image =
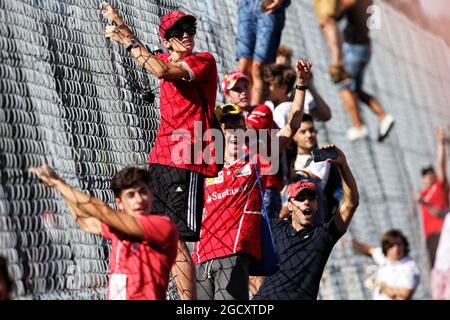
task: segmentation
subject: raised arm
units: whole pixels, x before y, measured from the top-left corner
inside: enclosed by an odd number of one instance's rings
[[[305,91],[308,85],[310,77],[312,64],[308,61],[304,60],[298,60],[296,64],[296,71],[297,75],[295,95],[294,98],[289,115],[287,124],[278,132],[279,142],[279,149],[281,153],[288,145],[301,125],[301,120],[303,115],[305,95]]]
[[[340,170],[342,179],[343,194],[343,202],[340,207],[338,212],[335,216],[334,220],[337,228],[341,233],[345,233],[359,204],[359,194],[356,182],[352,173],[347,163],[346,158],[343,152],[338,148],[333,145],[327,145],[320,148],[323,149],[335,148],[337,152],[337,157],[334,159],[327,159],[326,161],[337,164]]]
[[[70,186],[61,178],[45,162],[41,167],[35,168],[31,168],[30,172],[35,173],[42,182],[47,186],[53,188],[60,193],[67,204],[73,217],[83,230],[87,232],[99,235],[101,234],[101,224],[102,222],[108,225],[112,228],[122,232],[132,237],[144,239],[144,233],[136,218],[125,214],[121,214],[110,207],[98,198],[89,195]]]
[[[446,152],[445,148],[446,140],[445,132],[443,128],[439,128],[436,130],[437,146],[437,171],[436,173],[438,178],[444,185],[448,190],[448,181],[446,173]]]
[[[79,224],[80,227],[83,231],[97,235],[101,235],[102,232],[101,227],[101,221],[96,218],[85,215],[78,207],[67,201],[65,201],[69,209],[69,211],[77,224]]]
[[[352,245],[353,249],[359,253],[360,253],[367,256],[372,257],[372,254],[375,249],[375,248],[365,243],[360,242],[352,238]]]
[[[111,39],[127,48],[128,48],[134,39],[136,46],[131,48],[130,52],[137,62],[153,75],[159,79],[171,80],[182,79],[189,79],[191,74],[179,63],[166,63],[161,60],[154,57],[149,51],[136,37],[125,23],[123,19],[111,5],[106,2],[101,2],[100,7],[103,14],[114,25],[109,25],[105,27],[105,37]],[[178,39],[174,39],[174,41],[179,41]]]

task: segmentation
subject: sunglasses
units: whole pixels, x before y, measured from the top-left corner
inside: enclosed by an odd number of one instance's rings
[[[233,87],[232,89],[229,90],[236,92],[237,93],[241,93],[248,90],[248,88]]]
[[[304,202],[306,200],[313,201],[311,200],[316,200],[317,198],[317,196],[312,194],[307,194],[305,195],[300,195],[294,198],[294,200],[301,202]]]
[[[184,25],[179,28],[171,29],[172,30],[167,30],[165,34],[167,40],[168,39],[175,38],[180,40],[183,38],[184,34],[185,33],[186,33],[190,36],[194,36],[196,33],[196,26],[194,25]]]

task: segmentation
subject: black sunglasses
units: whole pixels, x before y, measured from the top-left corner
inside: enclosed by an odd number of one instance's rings
[[[186,33],[190,36],[194,36],[196,33],[196,26],[194,25],[182,25],[182,26],[172,29],[166,31],[165,35],[167,40],[171,39],[172,38],[176,38],[180,40],[183,38],[185,32]]]
[[[249,89],[244,88],[234,87],[231,89],[230,90],[235,92],[237,93],[241,93]]]
[[[316,200],[317,198],[317,196],[313,194],[303,194],[305,195],[300,195],[294,198],[294,200],[301,202],[304,202],[306,200],[311,200],[309,201]]]

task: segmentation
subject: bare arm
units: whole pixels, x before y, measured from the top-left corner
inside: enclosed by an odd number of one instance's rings
[[[286,203],[284,203],[281,208],[278,218],[281,219],[286,219],[290,216],[290,212],[288,207]]]
[[[446,156],[445,145],[446,141],[445,132],[443,128],[439,128],[436,130],[437,144],[437,173],[436,171],[437,176],[447,189],[448,189],[448,181],[446,173]]]
[[[414,292],[414,289],[395,287],[393,287],[389,286],[382,282],[378,283],[381,292],[389,297],[394,300],[410,300]]]
[[[159,79],[171,80],[184,79],[190,79],[190,75],[187,70],[182,67],[180,63],[166,63],[159,59],[153,57],[153,56],[141,43],[138,47],[131,49],[131,53],[138,63],[142,66],[148,71]],[[130,42],[124,45],[126,47]],[[173,41],[179,41],[178,39]]]
[[[416,217],[417,215],[417,203],[421,201],[421,198],[419,193],[418,195],[415,191],[416,195],[411,196],[411,198],[409,202],[409,212],[411,216]]]
[[[373,252],[375,249],[375,248],[369,245],[358,241],[354,239],[352,239],[352,246],[354,250],[364,255],[371,257]]]
[[[265,276],[249,276],[249,289],[252,294],[252,295],[256,295],[258,293],[259,289],[263,283],[265,279]]]
[[[41,167],[35,168],[31,168],[30,171],[36,174],[41,181],[47,186],[53,188],[60,193],[65,201],[68,205],[71,213],[75,220],[84,231],[96,234],[101,234],[101,221],[113,228],[130,236],[140,239],[144,239],[144,233],[136,218],[125,214],[121,214],[114,210],[98,198],[93,197],[70,186],[62,179],[45,163]]]
[[[105,2],[101,2],[100,8],[105,17],[115,25],[105,26],[105,37],[111,39],[127,48],[129,46],[132,40],[136,40],[138,45],[137,47],[131,49],[131,53],[137,62],[153,75],[159,79],[171,80],[182,79],[189,79],[190,76],[187,70],[182,67],[180,63],[166,63],[154,57],[140,41],[136,39],[135,35],[131,31],[125,23],[123,19],[111,5]],[[175,39],[172,41],[180,41]]]
[[[328,105],[316,89],[312,81],[310,81],[309,88],[310,91],[313,97],[315,104],[315,109],[314,107],[310,112],[311,116],[315,119],[316,119],[320,121],[326,121],[330,120],[332,116],[330,107]]]
[[[294,98],[289,115],[287,124],[278,132],[279,142],[279,151],[282,152],[288,145],[301,125],[301,120],[303,115],[305,95],[305,91],[296,89]],[[299,86],[307,86],[309,81],[312,66],[311,62],[302,60],[298,60],[296,65],[296,69],[297,77],[296,84]]]
[[[66,203],[69,209],[69,211],[74,219],[76,223],[78,223],[80,227],[83,231],[97,235],[101,235],[102,234],[101,225],[101,221],[96,218],[85,216],[85,214],[74,205],[71,203],[66,201]]]
[[[336,226],[339,232],[345,233],[359,204],[359,194],[356,182],[350,168],[347,163],[344,153],[338,148],[333,145],[325,145],[321,149],[333,148],[332,147],[336,148],[337,154],[337,159],[327,159],[326,161],[337,164],[340,170],[342,179],[343,195],[343,202],[340,207],[338,212],[335,216],[335,220]]]
[[[128,235],[140,239],[144,239],[144,233],[137,219],[129,215],[119,213],[98,198],[91,196],[72,187],[61,180],[55,185],[55,189],[61,193],[65,201],[75,207],[91,219],[93,218],[110,226],[110,227]]]
[[[423,199],[424,198],[419,197],[418,202],[425,206],[428,209],[430,213],[436,217],[442,218],[446,215],[448,211],[446,210],[441,210]]]

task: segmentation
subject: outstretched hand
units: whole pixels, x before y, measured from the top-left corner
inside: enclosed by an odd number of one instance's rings
[[[45,160],[43,164],[39,167],[31,167],[29,170],[30,173],[34,173],[41,181],[45,185],[49,187],[54,187],[54,186],[56,182],[61,180],[61,179],[57,174],[48,164],[46,160]]]
[[[106,2],[102,2],[101,4],[100,2],[99,9],[100,9],[102,14],[108,21],[110,23],[120,27],[124,23],[123,19],[118,13],[110,4]]]
[[[310,61],[306,60],[297,60],[296,64],[297,84],[303,86],[307,86],[311,77],[312,72],[311,71],[312,67],[312,63]]]
[[[341,149],[340,149],[336,146],[332,144],[328,144],[330,145],[325,145],[320,148],[321,149],[330,149],[334,148],[335,149],[337,154],[336,158],[333,159],[329,158],[325,160],[330,163],[334,163],[340,166],[346,163],[346,159],[345,155]]]
[[[124,46],[127,46],[131,40],[135,38],[135,37],[127,25],[125,24],[123,19],[118,13],[110,4],[106,2],[102,2],[99,6],[103,16],[107,19],[110,24],[105,27],[105,37],[111,39]]]

